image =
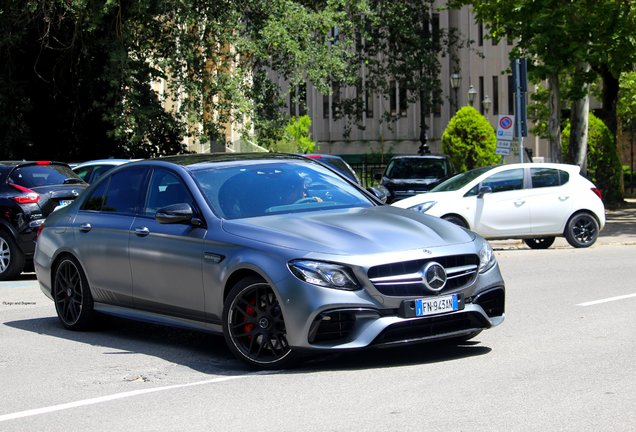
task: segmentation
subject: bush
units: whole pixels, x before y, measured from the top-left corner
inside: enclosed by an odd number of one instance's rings
[[[455,168],[461,172],[477,167],[497,164],[501,158],[496,153],[496,136],[493,128],[484,116],[471,106],[463,106],[450,121],[442,136],[442,148],[444,153],[449,155]]]
[[[309,130],[311,126],[311,118],[306,115],[296,118],[291,118],[285,129],[283,136],[283,139],[275,143],[270,150],[278,152],[295,153],[313,153],[315,146],[315,144],[311,138]]]
[[[622,166],[618,157],[615,140],[608,127],[598,118],[590,112],[588,120],[587,177],[602,191],[603,199],[606,203],[617,203],[623,201],[623,195],[622,176],[623,178]],[[562,135],[564,161],[567,160],[569,146],[570,128],[568,121]]]

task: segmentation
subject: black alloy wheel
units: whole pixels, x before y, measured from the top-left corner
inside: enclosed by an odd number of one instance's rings
[[[539,238],[531,238],[523,240],[526,245],[532,249],[546,249],[550,247],[555,241],[555,237],[541,237]]]
[[[288,344],[286,336],[286,329],[282,311],[275,293],[268,284],[257,278],[246,278],[233,287],[225,302],[223,317],[223,334],[230,349],[236,357],[252,366],[262,369],[277,369],[291,364],[295,356]]]
[[[93,322],[95,313],[93,309],[93,300],[89,288],[87,280],[81,267],[75,259],[68,257],[64,257],[55,268],[52,291],[57,314],[64,327],[71,330],[84,330],[90,327]]]
[[[592,246],[597,240],[599,233],[599,225],[596,219],[591,214],[585,213],[576,213],[568,222],[564,233],[566,239],[570,245],[576,248],[584,248]]]
[[[25,262],[25,258],[23,253],[18,247],[11,235],[0,229],[0,280],[8,280],[16,278],[23,270]]]

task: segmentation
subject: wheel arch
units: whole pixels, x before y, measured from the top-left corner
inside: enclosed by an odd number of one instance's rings
[[[588,209],[578,209],[570,215],[563,226],[562,235],[565,236],[568,225],[573,218],[581,214],[586,214],[592,216],[600,227],[601,223],[598,216],[592,211]]]
[[[231,290],[239,281],[249,277],[254,277],[259,279],[264,282],[268,282],[266,278],[256,271],[252,269],[243,268],[235,271],[230,276],[226,281],[223,294],[223,301],[224,303],[228,295]]]
[[[440,217],[446,220],[446,218],[455,218],[460,220],[465,228],[471,229],[470,224],[467,222],[466,218],[461,215],[457,213],[447,213]]]

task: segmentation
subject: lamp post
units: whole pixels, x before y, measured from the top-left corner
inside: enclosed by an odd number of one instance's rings
[[[482,103],[486,117],[488,114],[489,110],[492,103],[492,101],[488,95],[485,95],[484,99],[483,99]]]
[[[477,92],[477,91],[472,84],[469,86],[468,93],[468,100],[471,106],[472,106],[476,96]]]
[[[454,91],[455,95],[454,99],[454,103],[455,113],[458,109],[458,90],[461,84],[461,76],[457,71],[450,76],[450,83],[451,87]]]

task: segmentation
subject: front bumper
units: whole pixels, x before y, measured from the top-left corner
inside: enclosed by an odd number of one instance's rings
[[[490,289],[475,296],[464,299],[463,309],[454,312],[424,317],[406,317],[403,311],[396,309],[337,308],[321,312],[313,321],[308,336],[308,343],[311,348],[321,350],[341,350],[363,348],[369,346],[383,346],[436,340],[466,335],[501,324],[505,316],[505,290],[502,286]]]

